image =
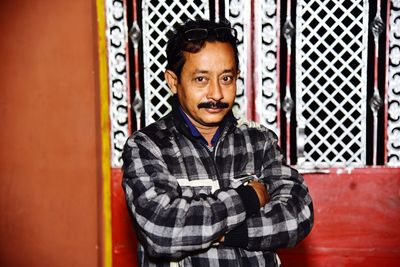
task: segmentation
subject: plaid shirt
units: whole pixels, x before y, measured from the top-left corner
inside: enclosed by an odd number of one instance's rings
[[[302,177],[297,171],[284,164],[282,156],[277,145],[277,136],[264,127],[253,123],[239,123],[230,112],[224,120],[218,140],[214,148],[210,149],[193,136],[178,109],[174,107],[172,113],[160,120],[136,132],[128,139],[124,149],[123,185],[129,210],[133,218],[139,240],[138,259],[140,266],[276,266],[275,249],[285,247],[292,247],[302,240],[311,230],[313,223],[313,214],[312,201]],[[270,202],[260,209],[257,196],[252,188],[242,185],[247,178],[256,179],[265,185],[270,196]],[[222,235],[226,240],[221,244],[217,242]]]

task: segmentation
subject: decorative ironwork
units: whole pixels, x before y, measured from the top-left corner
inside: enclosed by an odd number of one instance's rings
[[[283,30],[285,39],[287,40],[287,43],[290,47],[291,43],[291,40],[295,32],[294,26],[293,25],[291,21],[291,16],[287,15],[286,20],[284,24]],[[289,10],[288,11],[289,13]]]
[[[128,67],[126,58],[127,40],[127,30],[125,8],[123,1],[113,0],[106,0],[107,41],[108,53],[109,86],[110,94],[110,119],[111,157],[111,167],[118,168],[122,166],[122,153],[123,147],[129,135],[128,110],[129,103],[127,69]]]
[[[369,103],[370,107],[373,112],[373,113],[377,113],[379,109],[383,106],[383,101],[378,92],[376,90],[371,98]]]
[[[292,111],[294,107],[294,102],[292,98],[290,97],[290,93],[289,96],[287,96],[284,98],[283,105],[282,109],[288,114],[290,114]]]
[[[372,23],[371,24],[371,30],[372,30],[375,42],[378,42],[379,40],[379,36],[383,31],[385,28],[385,26],[380,14],[381,9],[380,6],[377,8],[377,12],[375,17]]]
[[[138,48],[139,42],[141,38],[141,32],[139,27],[137,23],[137,21],[134,21],[131,28],[129,32],[129,36],[131,39],[134,46],[134,48]]]
[[[387,144],[388,166],[393,166],[400,167],[400,1],[396,0],[391,2],[390,18],[389,47],[389,55],[388,78],[388,91],[387,95],[388,105],[388,113]]]
[[[276,0],[268,0],[266,1],[256,1],[257,5],[254,10],[255,14],[255,38],[254,43],[256,47],[256,55],[255,59],[256,69],[257,70],[255,83],[256,97],[255,103],[256,113],[259,119],[260,123],[266,126],[275,132],[279,137],[280,135],[278,117],[277,113],[279,96],[278,89],[278,74],[279,74],[277,58],[277,50],[279,39],[279,18]]]
[[[378,86],[378,71],[379,49],[379,35],[383,32],[384,28],[384,24],[382,20],[380,12],[381,12],[381,4],[380,0],[378,0],[377,5],[377,11],[374,19],[371,25],[371,31],[373,32],[374,40],[374,48],[375,54],[374,61],[375,59],[374,66],[374,92],[372,97],[370,101],[370,107],[373,113],[373,129],[374,127],[373,136],[373,165],[376,165],[377,161],[377,148],[378,142],[377,144],[378,126],[378,112],[380,108],[383,104],[383,100],[380,96]]]
[[[142,2],[142,35],[144,69],[145,101],[145,111],[146,125],[155,121],[167,114],[171,109],[169,101],[171,94],[169,89],[164,81],[164,74],[166,63],[165,47],[168,39],[167,34],[176,23],[181,23],[184,21],[198,17],[209,18],[209,6],[208,1],[203,0],[185,1],[168,0],[164,1],[148,0]]]
[[[143,109],[143,101],[140,95],[139,90],[136,90],[135,93],[132,103],[132,107],[136,118],[137,129],[140,129],[141,123],[141,116]]]
[[[287,51],[286,58],[286,80],[285,95],[283,103],[283,110],[285,111],[286,119],[286,156],[288,164],[292,163],[291,162],[291,155],[290,153],[291,149],[291,140],[290,136],[291,132],[291,113],[294,106],[294,102],[291,96],[291,61],[292,63],[291,54],[292,38],[294,34],[295,29],[291,21],[291,0],[287,0],[286,20],[283,28],[284,36],[286,40]]]
[[[304,156],[301,157],[305,168],[323,167],[349,167],[364,166],[366,162],[366,96],[367,92],[366,83],[368,36],[368,1],[341,1],[305,0],[297,3],[296,35],[296,98],[297,122],[304,122]]]
[[[251,30],[250,25],[250,19],[249,21],[250,14],[251,2],[244,0],[229,0],[229,6],[225,11],[229,12],[226,16],[238,33],[238,45],[240,68],[241,71],[240,76],[237,80],[237,92],[235,101],[235,105],[233,109],[234,114],[238,117],[246,118],[248,116],[247,112],[248,108],[247,90],[248,72],[247,68],[248,66],[248,54],[250,43],[250,34]]]

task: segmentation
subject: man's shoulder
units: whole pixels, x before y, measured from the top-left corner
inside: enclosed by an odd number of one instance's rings
[[[248,120],[244,118],[239,118],[237,121],[237,127],[241,129],[250,129],[265,130],[266,128],[266,127],[259,123],[254,121]]]
[[[172,134],[172,130],[174,127],[171,116],[169,115],[168,115],[150,124],[131,135],[130,139],[143,139],[141,138],[149,139],[156,143],[161,143],[166,139],[170,138]]]
[[[245,119],[246,118],[239,118],[237,121],[237,128],[242,134],[251,135],[261,136],[264,138],[270,138],[274,139],[276,138],[276,134],[271,130],[265,126],[257,122]]]

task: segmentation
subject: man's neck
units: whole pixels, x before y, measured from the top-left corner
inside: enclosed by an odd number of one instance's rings
[[[201,125],[189,118],[192,123],[197,129],[205,139],[210,147],[212,146],[212,142],[211,141],[216,133],[219,127],[220,126],[205,126]]]
[[[201,124],[194,120],[186,114],[180,106],[179,105],[179,110],[190,129],[190,133],[191,132],[193,136],[196,136],[200,138],[205,142],[202,143],[207,143],[208,146],[211,147],[213,146],[218,138],[218,134],[217,133],[220,126],[221,125],[210,126],[206,126]]]

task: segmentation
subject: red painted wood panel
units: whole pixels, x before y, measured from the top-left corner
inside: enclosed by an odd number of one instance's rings
[[[336,266],[361,266],[366,267],[371,266],[400,266],[400,232],[398,226],[400,219],[400,169],[377,168],[355,170],[351,173],[337,174],[335,169],[332,174],[320,174],[304,175],[314,201],[315,225],[309,237],[294,250],[284,250],[279,254],[286,266]]]
[[[305,177],[314,201],[315,217],[315,225],[311,234],[299,245],[293,249],[280,250],[279,254],[285,267],[325,267],[356,266],[371,267],[400,266],[400,232],[398,226],[400,219],[400,168],[386,168],[355,169],[350,173],[334,170],[329,174],[309,174]],[[121,174],[119,170],[113,170],[112,194],[113,230],[113,267],[136,266],[136,241],[127,211],[121,186]]]
[[[137,243],[135,233],[128,212],[123,190],[121,185],[122,173],[120,169],[113,169],[111,173],[112,177],[111,193],[112,193],[111,199],[112,219],[112,263],[114,267],[120,267],[137,266],[137,258],[136,254],[137,248]]]

